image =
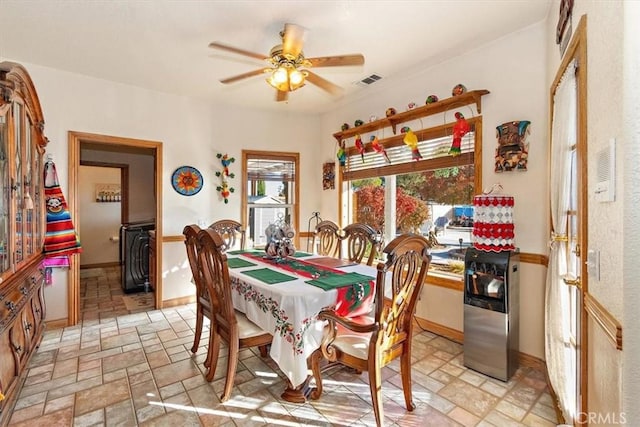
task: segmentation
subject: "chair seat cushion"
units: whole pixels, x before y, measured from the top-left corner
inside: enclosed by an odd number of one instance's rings
[[[242,339],[253,337],[261,335],[268,333],[267,332],[254,323],[249,320],[244,313],[240,312],[236,310],[236,317],[238,324],[239,338]]]
[[[338,324],[338,329],[336,338],[331,345],[342,352],[364,360],[368,359],[369,346],[371,335],[371,333],[360,333],[354,332]],[[374,323],[374,318],[367,316],[362,316],[353,318],[349,320],[363,324],[370,324]]]

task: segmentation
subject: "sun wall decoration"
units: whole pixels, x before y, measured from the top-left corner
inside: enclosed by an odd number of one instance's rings
[[[229,186],[228,178],[229,179],[235,178],[235,174],[229,171],[229,166],[235,162],[235,158],[229,156],[225,154],[218,153],[216,156],[221,162],[222,166],[222,170],[216,172],[216,176],[221,178],[221,184],[216,187],[216,189],[220,194],[223,199],[225,204],[228,203],[228,199],[230,194],[234,192],[234,188]]]
[[[200,172],[196,168],[189,166],[182,166],[173,171],[171,183],[175,191],[184,196],[191,196],[197,194],[202,189],[203,183],[203,178]]]

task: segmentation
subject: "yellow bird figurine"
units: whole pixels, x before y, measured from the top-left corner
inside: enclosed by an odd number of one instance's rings
[[[415,133],[408,127],[406,126],[401,129],[401,133],[405,134],[403,141],[406,145],[410,147],[412,154],[412,160],[418,160],[422,159],[422,156],[418,149],[418,139]]]

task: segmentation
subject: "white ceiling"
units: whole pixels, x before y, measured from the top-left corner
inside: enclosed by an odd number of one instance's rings
[[[226,101],[235,104],[260,108],[281,109],[295,107],[296,111],[323,112],[351,98],[361,96],[383,82],[399,78],[412,69],[423,68],[544,19],[549,11],[551,0],[509,0],[317,1],[109,0],[0,0],[0,57],[31,63],[165,92]],[[285,23],[295,23],[308,29],[303,51],[307,57],[360,53],[366,57],[364,66],[317,68],[312,71],[346,89],[343,96],[335,98],[310,84],[290,94],[288,103],[276,103],[274,91],[260,75],[231,85],[223,85],[217,80],[263,67],[265,63],[246,57],[210,49],[208,43],[216,41],[265,55],[280,41],[279,34]],[[355,83],[374,73],[384,77],[381,81],[367,87]]]

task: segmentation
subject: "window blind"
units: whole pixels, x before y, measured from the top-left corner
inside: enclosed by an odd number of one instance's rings
[[[295,163],[291,161],[276,160],[268,159],[249,159],[247,162],[247,173],[248,179],[253,181],[262,180],[266,181],[291,182],[295,182]]]
[[[383,155],[374,151],[365,144],[366,150],[363,156],[354,149],[350,148],[343,174],[343,180],[361,179],[379,176],[392,175],[457,166],[474,163],[475,129],[472,125],[472,130],[462,138],[461,155],[453,157],[448,154],[452,141],[451,135],[428,138],[418,142],[418,147],[423,159],[416,161],[412,159],[411,149],[402,142],[403,135],[394,137],[390,143],[384,145],[390,164]]]

